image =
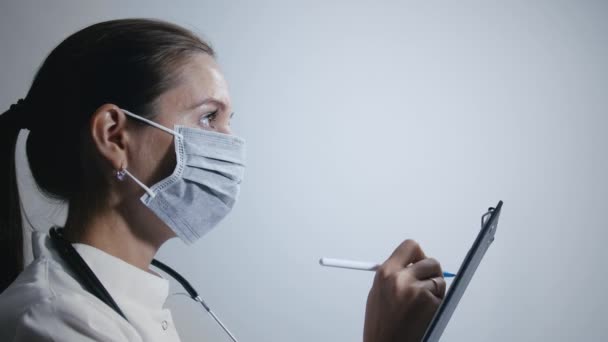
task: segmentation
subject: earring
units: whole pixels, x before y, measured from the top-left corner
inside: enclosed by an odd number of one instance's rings
[[[123,181],[125,177],[126,173],[126,170],[124,169],[119,170],[115,171],[115,175],[116,177],[119,181]]]
[[[126,173],[126,168],[125,170],[124,165],[122,162],[121,165],[120,169],[115,171],[115,175],[116,177],[119,181],[123,181],[125,177]]]

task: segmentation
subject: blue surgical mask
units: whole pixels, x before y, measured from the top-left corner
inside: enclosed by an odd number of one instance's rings
[[[243,139],[230,135],[198,128],[193,128],[176,125],[173,130],[123,109],[126,115],[162,130],[174,136],[176,159],[176,167],[171,175],[150,187],[146,186],[127,170],[122,170],[147,192],[140,199],[152,211],[187,244],[191,244],[216,226],[232,209],[238,196],[240,185],[244,175],[245,143]]]

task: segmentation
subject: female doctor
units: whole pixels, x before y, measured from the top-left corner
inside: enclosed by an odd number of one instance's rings
[[[216,63],[212,48],[193,33],[173,24],[154,20],[130,19],[105,22],[90,26],[70,36],[51,52],[37,73],[26,97],[0,116],[0,149],[3,204],[0,208],[0,251],[3,263],[0,285],[0,341],[179,341],[169,310],[162,308],[168,294],[168,282],[149,268],[158,249],[170,238],[177,237],[189,245],[201,237],[227,215],[235,202],[244,170],[244,141],[230,132],[231,104],[226,82]],[[439,262],[427,257],[414,241],[408,240],[399,245],[378,271],[367,299],[363,342],[419,341],[445,293],[445,284]],[[34,234],[32,243],[35,260],[24,268],[21,217],[14,162],[16,140],[20,129],[28,129],[27,156],[36,183],[45,193],[69,203],[68,218],[63,228],[53,227],[49,234]]]

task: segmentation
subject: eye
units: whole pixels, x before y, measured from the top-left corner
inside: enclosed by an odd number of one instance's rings
[[[205,128],[214,128],[212,124],[216,119],[219,112],[215,111],[214,112],[208,113],[202,116],[200,120],[199,121],[200,125]]]

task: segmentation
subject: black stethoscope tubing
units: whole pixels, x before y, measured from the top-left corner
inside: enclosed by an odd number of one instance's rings
[[[52,227],[49,232],[53,245],[58,252],[63,261],[69,266],[85,289],[106,304],[127,321],[129,322],[125,315],[112,297],[88,265],[67,239],[63,235],[62,228]],[[201,304],[233,341],[237,342],[236,338],[232,334],[224,325],[205,302],[202,299],[197,292],[189,282],[177,272],[165,264],[155,259],[153,259],[151,264],[174,278],[188,293],[191,298]]]

